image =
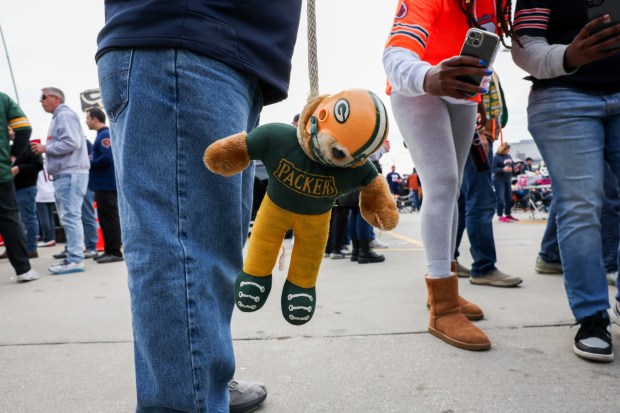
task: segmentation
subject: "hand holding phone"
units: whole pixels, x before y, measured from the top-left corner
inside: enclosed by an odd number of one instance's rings
[[[498,35],[476,28],[470,28],[467,33],[461,52],[461,56],[470,56],[478,58],[486,64],[483,66],[487,68],[491,66],[499,49],[500,39]],[[463,75],[457,77],[457,79],[471,84],[476,86],[480,86],[484,76],[477,75],[475,76]],[[462,90],[461,93],[470,98],[477,94],[469,91]]]
[[[580,66],[606,58],[620,52],[620,48],[612,48],[614,43],[620,43],[620,24],[616,24],[596,32],[597,27],[610,24],[609,14],[605,14],[590,21],[584,26],[567,47],[564,56],[564,66],[567,71],[573,70]]]
[[[614,25],[620,23],[620,0],[586,0],[586,5],[588,13],[588,20],[591,21],[608,14],[611,18],[608,23],[596,26],[592,31],[592,33],[597,33]],[[612,50],[620,47],[620,41],[619,41],[602,50]]]

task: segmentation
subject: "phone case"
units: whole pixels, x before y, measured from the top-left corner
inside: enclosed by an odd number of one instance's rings
[[[490,67],[492,64],[499,49],[500,39],[497,35],[477,28],[472,28],[468,30],[461,52],[461,55],[466,56],[472,56],[482,59],[487,63],[486,67]],[[479,86],[483,80],[483,76],[459,76],[458,79],[474,85]],[[474,93],[462,91],[467,96],[472,97],[477,94]]]
[[[598,26],[592,31],[595,33],[620,22],[620,0],[586,0],[586,4],[588,12],[588,20],[590,21],[605,14],[609,14],[611,18],[611,23]],[[620,43],[618,43],[604,50],[611,50],[620,47]]]

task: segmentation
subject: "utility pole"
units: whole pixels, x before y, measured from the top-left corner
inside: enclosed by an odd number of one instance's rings
[[[10,60],[8,51],[4,37],[1,25],[0,26],[0,36],[2,39],[2,41],[6,56],[9,69],[14,89],[16,98],[18,104],[20,104],[19,99],[18,91],[17,90],[14,77]]]

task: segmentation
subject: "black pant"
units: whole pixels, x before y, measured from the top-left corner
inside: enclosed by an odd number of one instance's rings
[[[97,204],[97,212],[100,226],[103,234],[105,253],[109,255],[122,256],[121,249],[122,244],[120,222],[118,208],[117,191],[95,191],[95,200]]]
[[[9,261],[14,268],[18,276],[30,271],[31,267],[29,262],[25,232],[20,220],[15,188],[13,181],[0,183],[0,234],[4,241]]]
[[[332,210],[333,221],[332,222],[332,251],[336,252],[340,252],[344,241],[345,235],[347,228],[348,221],[351,208],[349,207],[338,206]]]

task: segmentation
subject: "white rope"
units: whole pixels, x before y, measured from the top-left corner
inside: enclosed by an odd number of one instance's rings
[[[308,34],[308,63],[310,86],[310,94],[309,99],[318,96],[319,92],[318,83],[319,85],[318,74],[317,43],[316,40],[316,23],[315,4],[315,0],[307,0],[307,14],[308,26],[307,30]]]

